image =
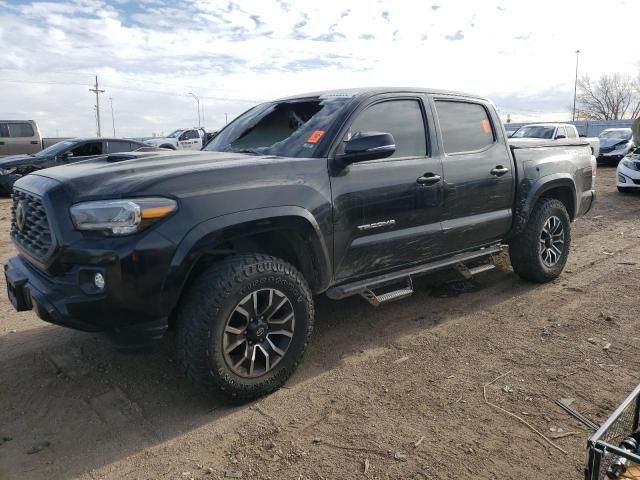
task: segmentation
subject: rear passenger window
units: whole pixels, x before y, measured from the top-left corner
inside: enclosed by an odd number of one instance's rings
[[[493,128],[486,110],[482,105],[473,103],[453,101],[436,101],[436,108],[443,139],[444,149],[447,154],[478,151],[492,145],[495,139]]]
[[[421,109],[417,100],[393,100],[375,104],[369,107],[355,119],[345,140],[360,132],[383,132],[392,134],[394,138],[396,147],[395,153],[389,158],[420,156],[426,156],[427,152],[426,141],[426,133]]]
[[[574,127],[568,126],[570,127],[566,127],[567,134],[567,138],[577,138],[576,130],[575,127]]]
[[[30,137],[34,136],[34,131],[31,125],[27,123],[8,123],[9,136],[14,138],[23,137]]]
[[[130,152],[132,150],[130,142],[108,141],[108,153]]]

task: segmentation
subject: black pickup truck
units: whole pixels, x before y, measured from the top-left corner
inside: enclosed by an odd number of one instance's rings
[[[357,294],[376,305],[411,295],[414,276],[452,267],[467,277],[493,267],[493,257],[508,244],[513,268],[522,278],[543,283],[559,276],[569,255],[571,222],[589,210],[594,200],[595,160],[587,143],[578,139],[545,144],[509,145],[493,104],[473,95],[431,90],[382,88],[315,93],[257,105],[230,124],[201,152],[147,152],[109,155],[80,163],[38,171],[15,182],[13,198],[11,236],[20,254],[5,265],[9,298],[18,311],[33,310],[45,321],[87,331],[109,331],[119,342],[161,338],[169,328],[176,328],[177,362],[189,379],[241,398],[257,397],[282,385],[297,366],[309,341],[314,321],[314,295],[325,293],[334,300]]]

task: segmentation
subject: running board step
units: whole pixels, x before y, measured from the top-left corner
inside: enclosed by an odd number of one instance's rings
[[[411,296],[414,292],[412,282],[410,277],[408,276],[406,285],[402,288],[378,295],[373,290],[367,289],[359,294],[372,305],[377,307],[382,304],[402,299]]]
[[[419,265],[407,268],[397,271],[349,283],[334,286],[327,291],[327,296],[332,299],[336,300],[355,295],[367,295],[375,289],[404,282],[409,278],[429,273],[448,268],[454,268],[458,265],[489,258],[500,253],[502,249],[501,244],[495,244],[475,251],[467,252],[426,264]],[[481,265],[468,270],[471,276],[494,267],[493,263],[486,265]],[[407,291],[407,287],[397,291]],[[372,293],[372,297],[381,298]],[[393,297],[394,300],[399,297]]]
[[[474,275],[497,268],[494,263],[489,263],[481,265],[472,268],[468,268],[465,264],[457,264],[456,269],[466,280],[471,279]]]

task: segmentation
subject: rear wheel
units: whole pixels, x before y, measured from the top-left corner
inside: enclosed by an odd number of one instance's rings
[[[186,376],[194,383],[220,390],[231,396],[243,399],[250,399],[269,393],[283,384],[296,368],[305,350],[313,328],[314,312],[311,293],[303,277],[293,266],[282,260],[267,255],[244,255],[231,257],[211,267],[197,278],[182,302],[178,311],[176,340],[178,364]]]
[[[524,231],[510,242],[510,258],[513,269],[521,278],[540,283],[549,282],[560,275],[567,261],[571,243],[570,218],[563,203],[556,199],[544,198],[538,201],[533,210]]]

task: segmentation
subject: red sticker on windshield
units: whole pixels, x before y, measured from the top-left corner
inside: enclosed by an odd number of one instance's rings
[[[319,130],[315,130],[308,138],[306,143],[310,143],[314,144],[318,142],[321,139],[325,133],[325,131]]]
[[[488,119],[484,119],[481,121],[484,132],[484,133],[489,134],[493,133],[492,132],[491,125]]]

